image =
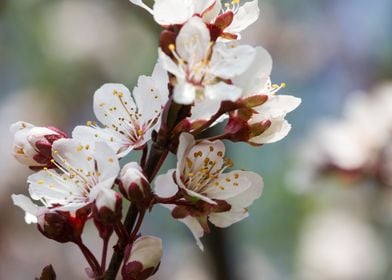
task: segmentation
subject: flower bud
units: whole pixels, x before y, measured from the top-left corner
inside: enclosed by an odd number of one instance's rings
[[[259,143],[254,143],[253,139],[259,136],[265,132],[271,125],[271,121],[267,119],[259,122],[251,123],[250,121],[246,121],[241,117],[230,117],[229,121],[226,126],[225,129],[226,138],[234,142],[247,142],[256,145]]]
[[[84,213],[80,216],[77,211],[76,216],[71,216],[70,213],[57,211],[58,212],[47,212],[39,217],[38,218],[38,228],[41,233],[48,238],[56,241],[62,243],[72,242],[76,242],[80,239],[87,217]]]
[[[113,224],[120,220],[122,215],[122,199],[119,193],[111,189],[102,188],[98,194],[96,198],[95,203],[93,207],[94,215],[95,219],[99,221],[104,224]]]
[[[50,168],[54,166],[51,162],[52,157],[51,154],[51,150],[53,142],[61,138],[65,138],[67,134],[53,127],[35,127],[34,125],[24,122],[18,122],[11,125],[10,130],[14,135],[13,152],[16,159],[21,163],[28,166],[33,169],[39,169],[45,167]]]
[[[129,200],[136,203],[138,207],[145,208],[149,208],[153,195],[150,184],[147,179],[144,175],[140,166],[135,162],[131,162],[124,166],[120,173],[119,184],[119,188],[122,194]]]
[[[122,275],[124,279],[133,280],[143,280],[147,279],[155,273],[159,267],[162,255],[162,242],[159,238],[152,236],[142,236],[135,240],[130,251],[130,253],[122,269]]]

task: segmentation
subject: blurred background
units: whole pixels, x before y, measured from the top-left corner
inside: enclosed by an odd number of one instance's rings
[[[205,243],[214,244],[202,255],[185,226],[171,219],[165,209],[156,207],[147,219],[141,232],[163,237],[165,252],[160,271],[154,279],[195,280],[231,279],[240,280],[280,280],[284,279],[313,280],[387,280],[392,278],[392,87],[388,82],[392,77],[392,2],[388,0],[363,1],[359,0],[260,0],[261,18],[243,34],[243,43],[265,46],[274,59],[273,82],[287,82],[287,87],[280,92],[302,97],[303,104],[287,117],[294,126],[289,136],[280,142],[256,148],[243,144],[229,145],[229,153],[236,167],[259,172],[265,179],[265,193],[250,209],[251,217],[226,230],[218,232]],[[30,171],[17,163],[10,154],[12,138],[8,131],[11,123],[22,120],[39,125],[54,125],[69,133],[74,126],[93,119],[92,98],[94,91],[104,83],[117,82],[133,87],[139,75],[150,74],[156,60],[159,28],[145,11],[124,0],[30,0],[20,1],[0,0],[0,128],[2,132],[0,140],[0,260],[0,279],[31,279],[39,274],[43,266],[52,263],[61,279],[84,279],[84,261],[75,246],[58,244],[41,236],[33,225],[25,225],[22,211],[12,205],[10,194],[27,192],[26,179]],[[97,254],[101,245],[92,227],[87,227],[85,239]],[[226,267],[229,276],[219,276],[219,267]]]

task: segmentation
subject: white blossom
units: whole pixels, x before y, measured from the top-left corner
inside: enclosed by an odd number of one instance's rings
[[[117,158],[112,149],[105,142],[97,142],[92,149],[89,144],[85,145],[74,139],[60,139],[55,142],[52,148],[53,162],[58,168],[58,170],[44,168],[45,169],[28,177],[29,189],[30,195],[34,200],[38,200],[47,208],[65,211],[74,211],[87,205],[94,201],[96,197],[102,189],[111,189],[120,169]]]
[[[155,0],[153,8],[148,7],[142,0],[129,0],[133,3],[145,9],[153,15],[154,19],[158,24],[166,26],[166,25],[183,24],[193,16],[196,14],[200,14],[201,15],[206,12],[214,6],[216,0]]]
[[[131,150],[143,147],[145,143],[151,139],[151,132],[159,127],[162,109],[168,99],[168,77],[166,73],[159,64],[157,64],[151,77],[145,76],[139,77],[138,86],[134,88],[132,96],[128,89],[123,84],[105,84],[94,93],[94,111],[97,118],[103,125],[103,129],[91,122],[88,122],[88,126],[77,126],[73,132],[73,138],[79,139],[87,143],[91,143],[98,140],[104,141],[121,157],[127,155]]]
[[[189,208],[189,214],[179,220],[187,225],[192,232],[200,248],[204,248],[198,238],[202,237],[206,228],[204,223],[208,217],[209,221],[219,227],[226,227],[247,217],[248,213],[247,208],[261,195],[263,187],[263,181],[261,177],[254,172],[236,170],[227,173],[223,173],[226,169],[232,165],[230,160],[224,159],[225,148],[222,141],[209,142],[205,140],[197,144],[190,134],[184,133],[180,137],[180,141],[177,153],[177,157],[178,161],[176,169],[169,170],[167,174],[158,176],[155,183],[156,187],[155,189],[157,194],[163,197],[169,197],[174,195],[180,190],[182,190],[187,199],[194,202],[194,208]],[[170,204],[165,206],[175,212],[176,206]]]
[[[228,100],[236,101],[241,95],[242,91],[239,87],[232,85],[226,81],[235,77],[241,74],[248,68],[255,56],[255,51],[253,47],[245,45],[237,45],[233,43],[211,43],[210,34],[208,28],[199,17],[192,17],[181,29],[176,39],[176,44],[169,46],[174,58],[170,57],[161,50],[159,52],[160,60],[166,70],[175,76],[177,80],[174,88],[173,95],[174,101],[181,104],[190,104],[204,99],[221,101]]]
[[[129,0],[133,3],[143,8],[153,15],[155,21],[159,24],[165,26],[180,24],[184,24],[192,17],[196,15],[200,16],[204,22],[214,24],[218,16],[228,13],[233,13],[233,19],[223,31],[226,33],[237,35],[246,28],[258,19],[260,11],[258,5],[258,1],[254,0],[241,5],[239,0],[233,0],[224,4],[223,6],[221,0],[155,0],[153,7],[151,8],[145,4],[142,0]]]
[[[259,106],[252,108],[255,112],[249,120],[249,125],[255,124],[265,121],[270,121],[271,123],[270,127],[262,134],[248,140],[253,144],[261,144],[277,142],[283,138],[289,133],[291,126],[285,119],[286,114],[294,110],[300,105],[302,99],[287,95],[278,95],[277,93],[285,84],[279,86],[271,84],[270,76],[272,68],[272,59],[268,52],[261,47],[256,47],[256,55],[251,66],[241,75],[233,79],[234,84],[242,88],[243,88],[243,98],[249,97],[255,95],[266,95],[268,98],[266,102]]]

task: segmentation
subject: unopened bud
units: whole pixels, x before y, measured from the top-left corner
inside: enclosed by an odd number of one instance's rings
[[[80,238],[87,217],[84,215],[80,217],[76,216],[72,216],[67,212],[48,212],[38,218],[38,228],[40,232],[48,238],[56,241],[61,243],[72,242],[77,242]]]
[[[51,161],[52,157],[51,154],[51,150],[53,142],[61,138],[65,138],[67,134],[53,127],[37,127],[31,124],[24,122],[18,122],[11,125],[10,130],[14,135],[13,152],[16,159],[21,163],[28,166],[33,169],[39,169],[45,167],[51,168],[53,165]]]
[[[98,194],[96,198],[95,203],[93,207],[94,215],[95,219],[99,221],[104,224],[113,224],[120,220],[122,215],[122,199],[120,194],[115,191],[111,189],[107,189],[103,188]]]
[[[151,201],[153,197],[151,187],[148,181],[144,175],[140,166],[135,162],[131,162],[124,166],[120,173],[119,182],[119,188],[122,194],[129,200],[136,203],[140,207],[145,208],[149,207]]]
[[[122,269],[123,279],[134,280],[143,280],[147,279],[154,274],[157,270],[160,264],[161,258],[163,253],[162,248],[162,240],[156,237],[152,236],[142,236],[135,240],[130,251],[130,253]]]
[[[265,132],[271,125],[271,121],[269,119],[254,123],[250,123],[249,121],[244,121],[242,117],[235,116],[231,116],[225,128],[226,139],[229,139],[234,142],[246,142],[257,145],[258,144],[251,142],[252,138],[259,136]]]

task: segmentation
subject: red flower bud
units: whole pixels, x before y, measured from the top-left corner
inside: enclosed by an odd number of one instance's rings
[[[136,239],[131,248],[130,253],[125,257],[126,261],[122,269],[122,273],[123,279],[132,280],[143,280],[147,279],[155,273],[159,267],[162,255],[162,242],[159,238],[152,236],[143,236]]]
[[[86,221],[87,217],[88,210],[81,209],[76,212],[75,216],[73,216],[68,212],[62,212],[58,211],[54,212],[47,212],[39,217],[38,224],[38,228],[41,233],[48,238],[56,241],[61,243],[74,242],[79,241]]]
[[[124,166],[120,173],[119,180],[119,188],[121,193],[129,200],[135,203],[139,209],[144,209],[148,208],[151,204],[153,198],[153,194],[149,183],[145,176],[144,176],[140,167],[136,162],[131,162]]]
[[[103,224],[108,225],[113,224],[121,220],[122,214],[122,199],[120,194],[111,189],[102,189],[98,194],[94,203],[93,208],[94,218]]]
[[[23,122],[17,122],[11,126],[10,130],[14,134],[13,153],[16,159],[23,164],[28,166],[33,169],[41,169],[45,167],[51,168],[54,166],[51,162],[52,157],[51,152],[53,142],[61,138],[66,138],[66,134],[58,129],[53,127],[36,127],[31,124]]]

